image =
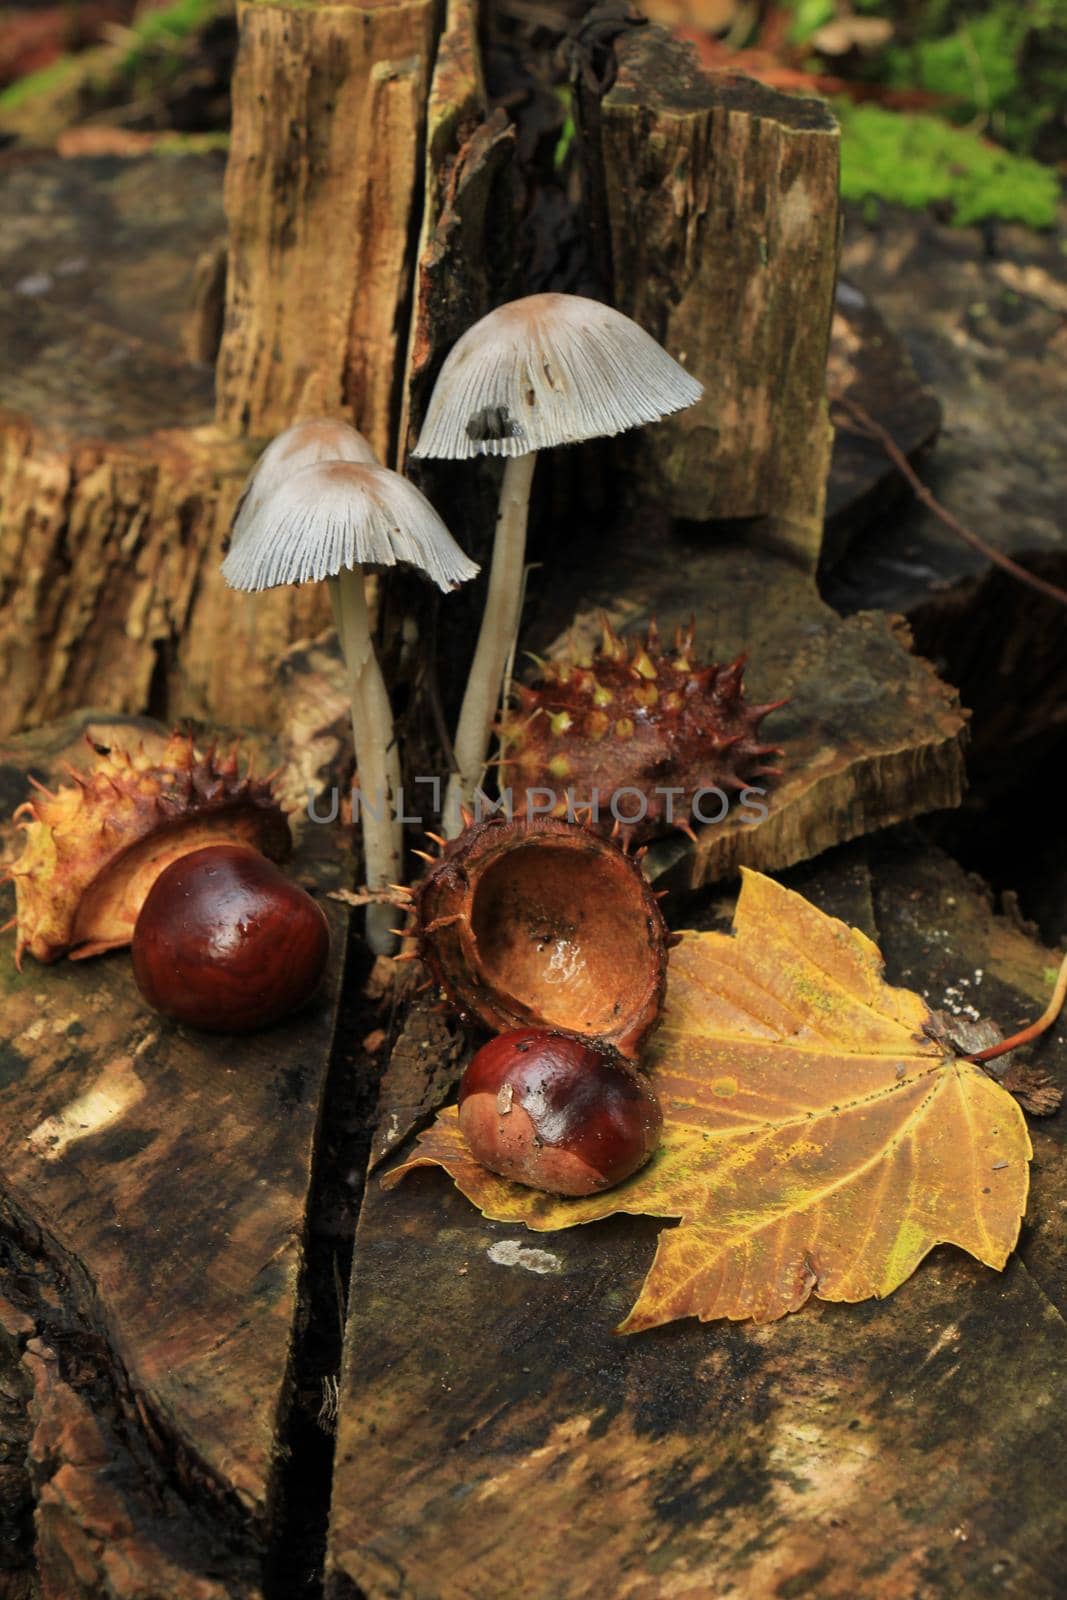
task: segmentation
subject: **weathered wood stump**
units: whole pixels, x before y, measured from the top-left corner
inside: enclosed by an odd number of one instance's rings
[[[282,719],[274,667],[292,636],[317,631],[329,614],[317,591],[280,591],[251,604],[234,602],[218,572],[226,529],[252,455],[248,446],[213,425],[211,369],[187,356],[187,340],[207,309],[195,299],[198,262],[216,246],[222,230],[220,162],[211,156],[152,155],[129,160],[15,153],[4,155],[0,203],[0,338],[5,354],[0,425],[0,735],[94,704],[120,711],[211,717],[241,725],[278,725]]]
[[[432,0],[387,0],[383,3],[310,6],[279,0],[243,0],[239,7],[240,47],[233,87],[232,143],[225,184],[229,237],[226,319],[217,372],[217,416],[222,425],[260,437],[274,434],[302,416],[344,411],[367,436],[383,460],[393,457],[418,204],[423,174],[423,128],[437,23]]]
[[[741,864],[771,871],[814,856],[834,844],[916,815],[960,804],[964,781],[963,747],[967,713],[929,664],[911,652],[907,624],[882,612],[858,613],[844,620],[819,598],[811,579],[794,564],[738,540],[679,531],[647,515],[618,531],[608,567],[594,559],[552,578],[552,599],[540,613],[529,646],[540,654],[561,655],[596,642],[605,615],[620,633],[643,632],[654,617],[666,635],[695,617],[697,657],[724,662],[746,654],[746,691],[756,703],[789,698],[764,724],[766,737],[784,746],[783,776],[766,784],[767,816],[754,824],[738,806],[721,822],[698,829],[695,845],[680,835],[654,845],[645,868],[651,875],[682,892],[735,872]]]
[[[428,0],[311,6],[291,0],[244,0],[223,221],[216,158],[156,153],[131,159],[7,153],[0,320],[14,359],[0,417],[4,533],[0,537],[0,662],[6,687],[0,730],[29,726],[89,704],[277,726],[281,715],[271,669],[290,641],[326,622],[320,594],[284,591],[235,610],[216,572],[228,521],[257,441],[306,413],[326,410],[352,416],[385,458],[402,462],[440,359],[463,326],[503,295],[544,287],[500,266],[514,232],[518,147],[501,109],[490,113],[482,80],[476,9],[457,0],[441,23]],[[641,442],[660,464],[643,489],[691,519],[748,516],[810,567],[817,549],[828,447],[823,380],[836,248],[836,130],[821,107],[741,84],[710,81],[656,29],[632,29],[619,38],[616,83],[578,94],[582,155],[611,226],[611,269],[602,289],[661,337],[708,382],[708,400],[695,416]],[[478,546],[489,538],[480,505],[459,531]],[[621,200],[640,152],[637,211]],[[214,394],[209,369],[225,297]]]
[[[579,94],[592,185],[603,192],[612,301],[643,324],[707,385],[703,401],[633,441],[649,485],[673,515],[695,521],[753,518],[751,533],[785,550],[810,571],[818,561],[831,439],[824,383],[838,245],[838,131],[826,103],[778,94],[747,79],[702,73],[690,48],[649,27],[624,33],[615,46],[617,77],[593,110],[589,92]]]
[[[327,1592],[336,1600],[430,1593],[444,1600],[488,1593],[568,1600],[597,1590],[644,1600],[678,1589],[707,1595],[789,1593],[972,1596],[1007,1573],[1039,1600],[1057,1595],[1064,1521],[1057,1486],[1067,1459],[1054,1403],[1065,1353],[1063,1188],[1067,1171],[1061,1118],[1036,1124],[1033,1200],[1021,1251],[1001,1277],[947,1249],[937,1251],[890,1300],[853,1306],[815,1304],[772,1326],[681,1324],[625,1339],[611,1333],[651,1260],[657,1224],[632,1217],[536,1237],[483,1219],[439,1173],[418,1174],[386,1195],[371,1181],[357,1239],[331,1529]],[[943,855],[895,843],[851,847],[795,873],[786,881],[882,943],[890,980],[926,990],[932,1004],[959,1008],[962,995],[1005,1025],[1036,1014],[1047,1000],[1050,953],[991,910],[988,898]],[[1067,1053],[1062,1027],[1035,1049],[1034,1060],[1063,1082]]]
[[[27,1459],[36,1499],[37,1560],[47,1600],[143,1595],[211,1600],[259,1594],[277,1499],[310,1180],[345,958],[348,912],[326,893],[351,879],[350,841],[344,831],[303,823],[290,871],[322,900],[332,927],[329,975],[311,1008],[267,1032],[241,1037],[206,1036],[170,1024],[147,1010],[136,989],[128,954],[15,971],[9,935],[0,964],[0,1248],[5,1296],[0,1316],[20,1345],[35,1397]],[[83,735],[108,744],[159,735],[155,725],[86,714],[3,745],[4,845],[14,842],[7,818],[26,793],[26,777],[62,781],[62,761],[81,765],[90,755]],[[330,695],[321,675],[316,678],[319,723],[305,717],[280,786],[298,795],[340,751],[321,712]]]

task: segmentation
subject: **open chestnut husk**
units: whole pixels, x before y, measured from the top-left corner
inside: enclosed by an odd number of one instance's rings
[[[292,846],[288,822],[269,781],[240,770],[236,750],[221,756],[213,746],[201,752],[189,736],[174,732],[168,739],[133,748],[94,749],[96,760],[85,772],[67,768],[72,784],[52,791],[33,781],[36,795],[15,813],[24,835],[23,851],[7,872],[15,883],[17,915],[16,962],[27,952],[45,964],[69,954],[74,960],[130,944],[137,916],[152,885],[169,862],[208,843],[226,841],[247,845],[275,859],[284,859]]]
[[[615,1051],[559,1032],[519,1029],[492,1040],[475,1054],[462,1079],[459,1095],[459,1124],[473,1155],[487,1168],[510,1180],[562,1196],[586,1196],[617,1185],[642,1167],[658,1146],[663,1116],[652,1090],[638,1072]]]
[[[498,814],[471,825],[447,846],[413,891],[414,932],[420,956],[455,1008],[500,1034],[521,1025],[555,1029],[604,1041],[627,1056],[635,1056],[660,1016],[665,993],[668,948],[673,940],[638,861],[581,825],[551,818],[510,821]]]
[[[318,986],[330,951],[329,928],[323,911],[309,895],[262,855],[241,846],[219,845],[196,850],[171,863],[155,881],[136,920],[131,951],[134,974],[143,997],[153,1008],[174,1020],[208,1031],[243,1034],[272,1024],[308,1002]]]

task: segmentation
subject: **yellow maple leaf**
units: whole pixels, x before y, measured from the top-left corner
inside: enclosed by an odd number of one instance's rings
[[[680,1219],[680,1226],[664,1231],[638,1300],[618,1331],[636,1332],[682,1317],[772,1320],[800,1307],[809,1297],[852,1302],[893,1292],[937,1243],[952,1243],[1000,1270],[1016,1242],[1026,1203],[1031,1146],[1017,1102],[977,1066],[947,1054],[923,1030],[932,1018],[920,997],[885,983],[879,950],[868,938],[761,874],[745,871],[732,934],[687,933],[672,955],[666,1012],[648,1061],[664,1114],[663,1142],[650,1163],[620,1187],[585,1199],[559,1199],[501,1179],[478,1164],[466,1149],[454,1106],[441,1113],[410,1158],[382,1180],[387,1187],[417,1166],[440,1164],[487,1218],[549,1232],[623,1212]]]

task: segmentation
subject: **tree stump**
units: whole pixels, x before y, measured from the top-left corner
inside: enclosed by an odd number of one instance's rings
[[[0,158],[0,334],[6,366],[0,424],[0,734],[40,724],[89,704],[117,711],[208,717],[241,725],[277,726],[282,719],[274,669],[291,637],[319,631],[329,611],[317,590],[281,590],[250,604],[226,591],[218,569],[225,533],[253,451],[213,425],[211,368],[188,357],[188,340],[211,310],[194,296],[199,261],[216,250],[223,226],[220,161],[211,156],[71,157],[13,151]]]
[[[289,871],[321,900],[332,927],[328,976],[310,1008],[266,1032],[239,1037],[209,1036],[171,1024],[148,1010],[137,992],[128,953],[41,968],[31,959],[16,973],[8,934],[0,963],[0,1253],[4,1289],[0,1318],[19,1345],[34,1394],[27,1457],[36,1499],[36,1556],[46,1600],[188,1595],[189,1600],[257,1600],[274,1525],[296,1326],[308,1195],[346,954],[348,911],[327,893],[349,881],[352,846],[345,831],[303,823]],[[157,725],[89,713],[5,744],[0,769],[3,844],[14,843],[9,814],[25,796],[27,775],[63,782],[62,762],[86,762],[85,731],[107,744],[161,736]],[[293,701],[301,712],[278,784],[291,798],[324,781],[343,749],[331,731],[332,690],[313,654],[294,663]],[[312,721],[300,685],[319,710]]]
[[[478,56],[479,13],[467,0],[454,0],[441,24],[430,0],[308,6],[300,0],[243,0],[223,222],[215,158],[159,152],[128,159],[7,152],[0,270],[6,292],[0,318],[14,362],[0,414],[0,666],[5,684],[0,731],[31,726],[90,703],[276,727],[281,715],[272,668],[293,638],[312,634],[327,621],[320,594],[286,590],[244,605],[224,591],[217,569],[238,488],[262,437],[315,410],[351,416],[385,459],[402,463],[441,358],[462,327],[502,296],[543,286],[499,269],[499,253],[515,231],[520,152],[503,110],[489,111]],[[708,399],[692,417],[635,442],[659,464],[641,492],[688,518],[755,517],[765,533],[810,566],[815,556],[828,446],[822,385],[836,249],[836,132],[823,108],[741,83],[707,79],[659,30],[647,27],[618,40],[618,71],[590,134],[591,94],[577,96],[592,207],[603,203],[611,228],[611,271],[603,289],[665,341],[708,383]],[[486,542],[483,496],[460,532]],[[640,204],[628,219],[621,188],[636,170]],[[208,367],[222,320],[214,393]],[[596,233],[592,210],[576,224]]]
[[[888,1300],[846,1307],[815,1303],[773,1325],[682,1323],[630,1338],[611,1335],[654,1254],[655,1222],[622,1217],[557,1234],[535,1234],[485,1221],[439,1172],[418,1173],[385,1195],[372,1178],[358,1230],[326,1580],[330,1600],[428,1593],[445,1600],[489,1593],[543,1600],[575,1600],[597,1591],[648,1600],[668,1592],[762,1594],[974,1596],[992,1573],[1009,1573],[1037,1600],[1058,1594],[1063,1520],[1058,1487],[1067,1459],[1059,1419],[1048,1401],[1065,1358],[1063,1190],[1067,1172],[1061,1117],[1037,1123],[1031,1225],[1002,1277],[942,1247]],[[926,989],[934,1006],[966,993],[1004,1025],[1037,1014],[1047,1001],[1050,953],[992,911],[987,896],[943,855],[893,842],[845,848],[785,880],[882,944],[890,981]],[[1067,1055],[1062,1029],[1042,1039],[1033,1060],[1062,1081]]]
[[[436,9],[430,0],[386,0],[382,3],[309,6],[281,0],[243,0],[239,8],[240,46],[233,86],[233,124],[225,193],[229,232],[226,318],[217,370],[217,418],[222,425],[257,437],[270,436],[303,416],[343,412],[365,433],[384,462],[393,458],[412,271],[412,245],[423,181],[423,131],[436,28]]]
[[[650,27],[624,33],[615,46],[617,75],[593,114],[589,90],[579,94],[591,184],[602,192],[611,301],[646,327],[706,385],[700,403],[635,438],[640,471],[653,497],[677,517],[695,521],[755,519],[753,531],[813,570],[819,555],[831,437],[824,386],[838,248],[838,130],[826,103],[776,93],[748,79],[701,72],[692,49]]]

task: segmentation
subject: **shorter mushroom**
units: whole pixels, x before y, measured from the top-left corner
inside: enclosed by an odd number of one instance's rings
[[[377,466],[378,459],[366,438],[349,424],[341,420],[328,418],[313,418],[298,423],[276,436],[259,457],[246,482],[234,514],[230,545],[239,543],[266,501],[294,472],[320,461],[341,460]]]
[[[244,492],[248,510],[221,570],[232,588],[253,592],[312,581],[328,581],[348,676],[353,730],[360,785],[361,813],[368,888],[383,893],[400,878],[402,867],[402,827],[396,802],[402,780],[389,696],[372,643],[363,573],[404,564],[417,568],[447,593],[479,570],[463,553],[428,500],[402,476],[378,465],[335,459],[314,461],[285,476],[278,475],[277,440],[261,459],[271,486],[260,495],[256,473]],[[367,908],[367,938],[376,954],[393,949],[391,906],[375,902]]]
[[[414,456],[464,459],[486,454],[508,457],[502,483],[485,611],[461,711],[454,745],[457,770],[446,793],[444,828],[449,838],[459,833],[461,806],[470,804],[482,777],[506,665],[517,635],[524,571],[527,515],[537,450],[623,432],[692,405],[703,393],[702,386],[639,325],[610,306],[578,296],[546,292],[498,307],[470,328],[450,351],[438,376]]]

